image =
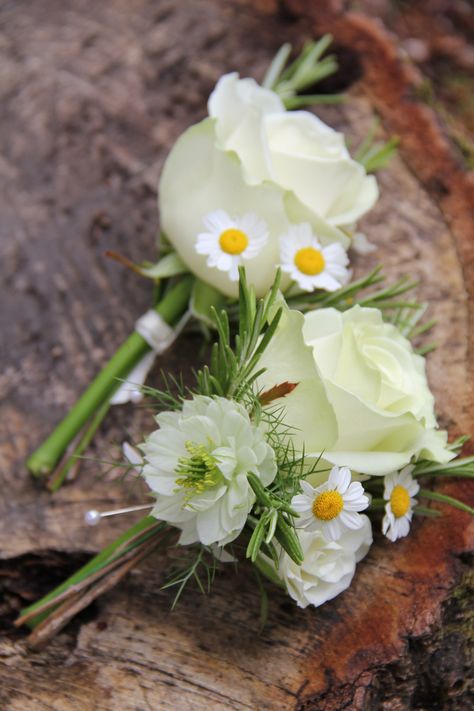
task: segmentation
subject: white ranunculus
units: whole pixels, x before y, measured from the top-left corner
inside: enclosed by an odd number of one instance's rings
[[[359,529],[346,532],[336,541],[327,541],[319,530],[310,532],[299,529],[298,534],[304,555],[303,563],[298,566],[283,550],[280,556],[278,574],[285,584],[289,595],[297,602],[298,606],[304,608],[310,605],[318,606],[335,597],[349,587],[355,572],[356,565],[367,553],[372,543],[372,533],[370,521],[367,516],[362,515],[363,524]]]
[[[307,454],[323,454],[326,461],[365,474],[384,475],[408,464],[412,456],[423,456],[439,462],[446,462],[454,456],[446,447],[446,433],[438,430],[433,410],[434,400],[427,383],[424,358],[415,354],[409,341],[392,325],[385,323],[379,310],[356,306],[342,314],[333,308],[316,310],[303,316],[297,312],[287,311],[274,340],[270,343],[258,366],[268,368],[259,381],[259,386],[267,389],[276,383],[288,381],[300,383],[282,402],[287,412],[285,423],[296,428],[294,438]],[[322,418],[325,430],[317,427]]]
[[[226,295],[235,297],[239,291],[233,277],[239,254],[244,258],[248,279],[259,296],[263,296],[272,284],[280,260],[280,238],[296,225],[308,224],[321,247],[339,243],[346,250],[351,242],[343,230],[371,208],[377,198],[377,186],[374,178],[366,175],[364,169],[349,156],[342,136],[308,112],[286,112],[279,98],[272,92],[261,87],[252,79],[239,79],[236,73],[221,78],[209,100],[209,117],[186,131],[178,140],[166,160],[159,185],[159,206],[163,231],[189,269],[199,277]],[[224,216],[231,227],[239,229],[244,220],[259,222],[266,236],[265,245],[252,253],[242,244],[237,251],[228,251],[232,258],[221,259],[216,246],[223,246],[219,234],[209,234],[209,223],[217,213]],[[203,242],[203,234],[207,236],[206,244],[196,249],[198,238]],[[291,279],[284,274],[282,289],[289,285]],[[231,265],[227,272],[223,269],[227,262]]]
[[[161,412],[156,418],[159,428],[150,435],[141,447],[146,462],[142,474],[157,500],[151,514],[182,529],[180,543],[187,544],[199,541],[206,545],[216,544],[222,546],[237,538],[256,498],[248,482],[247,474],[252,471],[266,487],[273,481],[277,471],[274,451],[266,441],[262,429],[252,424],[244,407],[228,399],[196,396],[191,400],[185,401],[181,412]]]

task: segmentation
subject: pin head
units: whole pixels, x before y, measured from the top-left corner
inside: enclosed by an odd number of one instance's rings
[[[90,526],[94,526],[98,524],[100,522],[101,516],[100,512],[96,510],[93,509],[86,512],[84,517],[85,523],[89,525]]]

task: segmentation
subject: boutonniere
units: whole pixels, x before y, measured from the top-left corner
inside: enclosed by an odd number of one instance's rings
[[[356,305],[341,313],[331,307],[304,314],[289,307],[279,289],[280,272],[265,297],[257,299],[240,266],[237,332],[232,336],[227,311],[212,311],[217,335],[210,362],[197,372],[192,388],[180,387],[178,379],[162,390],[146,387],[158,406],[155,429],[140,443],[125,445],[126,467],[142,477],[149,488],[149,501],[137,507],[149,513],[50,594],[24,611],[17,623],[31,626],[31,644],[43,644],[86,605],[110,588],[138,562],[158,546],[180,550],[179,562],[165,587],[176,590],[170,604],[175,605],[188,582],[194,581],[203,592],[209,591],[219,568],[251,564],[262,599],[262,617],[266,609],[266,593],[262,577],[284,588],[299,607],[318,606],[344,591],[351,583],[357,565],[371,548],[373,526],[379,527],[391,543],[409,534],[413,515],[437,516],[441,513],[425,505],[433,499],[473,514],[473,509],[458,500],[438,493],[423,483],[439,475],[473,476],[474,457],[456,458],[465,438],[448,445],[446,432],[437,429],[433,397],[427,383],[424,357],[415,352],[410,342],[397,326],[383,320],[380,310]],[[116,512],[88,511],[85,518],[91,525]]]
[[[373,207],[379,192],[373,172],[390,158],[396,142],[377,144],[369,137],[352,158],[343,135],[303,108],[323,102],[342,100],[338,94],[330,97],[306,93],[321,79],[338,69],[334,57],[325,54],[332,38],[328,37],[307,44],[295,60],[289,63],[290,45],[284,45],[276,56],[260,86],[253,78],[241,78],[234,72],[220,78],[209,99],[207,117],[184,132],[171,149],[160,178],[158,196],[161,225],[160,254],[156,264],[132,264],[124,255],[111,255],[155,283],[154,300],[149,310],[137,320],[135,329],[47,440],[30,457],[26,465],[35,476],[48,478],[49,489],[56,491],[75,467],[111,405],[142,399],[142,386],[157,354],[164,353],[193,318],[207,331],[213,327],[211,308],[225,308],[235,324],[239,266],[245,267],[248,281],[260,298],[272,285],[278,268],[281,272],[281,289],[289,304],[305,311],[327,306],[345,310],[365,288],[379,284],[381,277],[378,268],[357,281],[352,281],[348,251],[351,246],[364,251],[371,250],[367,240],[357,230],[357,221]],[[393,299],[401,307],[408,282],[403,280],[388,289],[376,289],[363,303],[386,303]]]

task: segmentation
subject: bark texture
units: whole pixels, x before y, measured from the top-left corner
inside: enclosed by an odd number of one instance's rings
[[[397,134],[401,140],[399,156],[379,176],[381,199],[361,227],[378,248],[377,254],[355,259],[358,274],[382,261],[389,278],[407,274],[420,280],[419,298],[429,300],[437,324],[431,337],[440,346],[429,358],[429,375],[441,424],[454,436],[473,431],[474,248],[472,177],[464,171],[438,115],[420,99],[421,76],[380,25],[364,15],[345,12],[342,3],[275,2],[115,0],[111,3],[18,0],[0,8],[1,192],[2,344],[0,464],[3,496],[0,505],[0,707],[9,711],[217,709],[466,709],[471,707],[472,619],[468,604],[473,582],[469,567],[473,534],[468,515],[446,509],[441,519],[416,522],[412,536],[392,546],[379,536],[348,591],[318,610],[300,610],[278,590],[270,589],[269,625],[258,634],[259,596],[250,570],[243,565],[236,578],[231,572],[218,576],[210,598],[188,590],[175,612],[169,612],[172,593],[160,590],[169,560],[164,554],[154,553],[118,587],[86,611],[42,652],[31,653],[11,623],[19,609],[55,585],[127,525],[123,520],[88,529],[83,524],[84,510],[143,501],[136,487],[126,486],[94,461],[86,461],[77,480],[52,497],[28,476],[23,463],[149,306],[149,286],[102,255],[111,248],[136,260],[153,259],[157,228],[156,183],[166,153],[184,128],[204,116],[206,98],[220,74],[233,70],[259,78],[282,41],[301,41],[331,30],[342,69],[326,90],[349,89],[348,103],[318,111],[322,118],[346,132],[353,146],[365,136],[376,112],[382,117],[383,135]],[[110,443],[138,439],[153,423],[146,410],[121,408],[109,415],[89,455],[113,460]],[[177,372],[195,365],[200,342],[187,335],[161,361],[160,366]],[[468,481],[439,483],[439,489],[470,501]]]

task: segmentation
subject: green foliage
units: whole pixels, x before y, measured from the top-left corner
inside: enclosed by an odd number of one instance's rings
[[[298,57],[287,66],[292,48],[291,44],[285,43],[280,49],[271,64],[261,85],[272,90],[280,96],[287,109],[296,109],[317,104],[339,103],[345,99],[342,95],[302,94],[306,90],[310,89],[323,79],[337,72],[338,68],[337,60],[334,55],[323,56],[332,41],[332,35],[326,35],[319,40],[306,43]]]
[[[271,289],[263,299],[256,300],[253,289],[247,285],[244,268],[239,268],[239,315],[238,330],[233,348],[231,344],[229,316],[226,310],[217,311],[211,308],[213,315],[218,338],[212,349],[210,365],[198,371],[196,392],[202,395],[227,397],[239,402],[251,395],[253,384],[261,372],[256,370],[259,360],[269,343],[278,325],[281,315],[281,308],[273,314],[279,285],[279,272]]]
[[[222,293],[210,285],[197,278],[193,285],[190,302],[190,310],[194,317],[209,327],[214,327],[214,323],[213,310],[219,310],[224,307],[226,300]]]
[[[430,329],[434,323],[434,319],[422,325],[418,324],[426,309],[426,304],[415,299],[407,299],[402,297],[417,286],[417,282],[404,276],[389,286],[368,291],[383,282],[384,278],[381,273],[382,267],[378,266],[368,274],[332,292],[317,290],[310,293],[289,293],[285,295],[286,300],[290,307],[298,309],[304,312],[316,308],[327,308],[331,307],[343,312],[358,304],[362,307],[375,308],[380,310],[385,320],[396,325],[407,338],[412,339]]]
[[[449,496],[438,492],[424,489],[420,489],[419,494],[420,497],[433,500],[438,502],[445,503],[457,509],[470,514],[474,516],[474,509],[468,505],[454,497]]]
[[[163,383],[163,388],[157,388],[145,385],[141,385],[141,392],[145,395],[149,397],[149,405],[158,411],[162,409],[175,410],[180,410],[184,399],[188,396],[190,391],[184,384],[182,375],[177,377],[162,370],[161,371],[161,376]]]
[[[450,476],[464,478],[470,478],[474,477],[474,455],[461,458],[457,458],[445,463],[439,463],[426,460],[421,460],[414,465],[413,476],[417,477],[430,476]],[[460,447],[469,437],[461,437],[449,446],[458,455]]]
[[[375,119],[366,137],[356,152],[354,157],[356,161],[363,165],[367,173],[373,173],[382,168],[386,167],[395,155],[399,141],[398,137],[393,136],[387,141],[379,141],[375,140],[375,135],[380,123],[377,119]]]
[[[415,478],[434,477],[474,478],[474,456],[466,456],[468,457],[456,458],[446,463],[439,463],[426,460],[420,460],[414,466],[412,474]],[[454,497],[439,492],[421,488],[418,495],[419,497],[446,504],[457,509],[474,515],[474,509],[465,503]],[[466,436],[461,436],[450,445],[451,449],[458,455],[465,442],[470,438]],[[421,513],[427,516],[426,511],[434,511],[422,506],[418,506],[415,510],[416,513]]]
[[[157,520],[151,516],[147,516],[138,522],[105,548],[80,569],[52,591],[37,602],[22,610],[22,617],[25,617],[28,625],[34,628],[55,613],[61,603],[66,604],[71,596],[80,592],[87,593],[90,588],[104,577],[134,551],[138,551],[153,540],[158,543],[163,533],[167,527],[166,523]]]
[[[299,565],[304,559],[295,524],[297,515],[290,505],[294,495],[299,493],[301,480],[316,472],[328,471],[320,467],[320,458],[308,458],[304,451],[296,450],[292,437],[293,429],[285,423],[283,406],[270,406],[271,402],[291,392],[295,383],[277,383],[266,392],[257,392],[256,381],[262,371],[259,362],[278,326],[282,311],[279,301],[279,273],[272,288],[265,298],[258,300],[246,281],[245,272],[240,269],[238,326],[235,338],[231,338],[230,320],[226,311],[217,312],[211,305],[210,311],[215,321],[217,340],[213,347],[210,365],[196,372],[196,388],[188,389],[181,380],[165,375],[163,389],[144,388],[144,392],[154,397],[157,404],[168,409],[181,410],[184,399],[197,395],[220,396],[240,402],[247,410],[254,423],[262,425],[276,458],[277,472],[273,482],[266,488],[252,472],[246,476],[256,498],[242,535],[246,542],[245,553],[260,573],[279,585],[278,569],[281,549]],[[50,617],[53,628],[72,595],[88,596],[122,565],[135,563],[152,548],[172,536],[174,532],[166,523],[147,516],[119,538],[53,592],[25,611],[25,622],[33,627]],[[402,296],[415,285],[406,278],[364,296],[359,293],[368,286],[375,286],[381,282],[380,270],[376,269],[366,277],[333,293],[302,295],[318,305],[331,306],[344,310],[357,303],[378,308],[410,338],[423,333],[430,325],[419,326],[425,307],[415,301],[407,301]],[[163,587],[176,589],[173,608],[189,582],[193,581],[202,593],[210,591],[219,562],[213,549],[201,544],[180,548],[175,574]],[[189,456],[179,461],[182,485],[190,489],[199,485],[203,472],[213,480],[217,475],[214,461],[203,449],[189,445]],[[452,476],[474,477],[474,455],[442,464],[424,460],[414,463],[414,477]],[[420,498],[448,504],[464,512],[474,513],[471,507],[453,497],[424,488],[419,491]],[[363,485],[373,496],[371,510],[383,509],[385,504],[380,494],[384,484],[383,477],[371,477]],[[436,511],[419,503],[414,512],[426,516],[437,516]],[[461,436],[450,446],[457,456],[467,438]],[[266,593],[258,576],[259,587],[262,597],[262,621],[266,614]]]
[[[175,608],[182,594],[186,587],[190,582],[194,582],[201,593],[205,594],[210,592],[218,566],[218,562],[211,550],[206,546],[198,545],[186,547],[180,550],[181,558],[180,562],[176,565],[176,569],[174,573],[163,586],[162,589],[177,588],[171,609]]]
[[[142,276],[148,277],[149,279],[159,280],[168,278],[190,272],[188,268],[181,259],[177,253],[172,251],[161,257],[157,263],[151,265],[137,266]]]

